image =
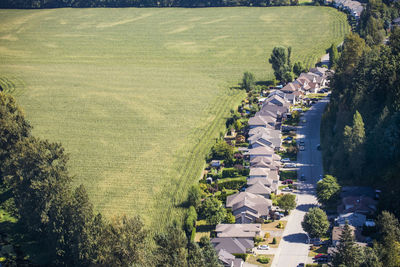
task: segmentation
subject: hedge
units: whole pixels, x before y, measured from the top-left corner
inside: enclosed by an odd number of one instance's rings
[[[238,170],[234,168],[224,168],[222,171],[222,177],[225,178],[230,177],[234,177],[238,176]]]
[[[194,226],[191,232],[190,240],[193,242],[194,242],[196,234],[196,227]]]
[[[270,262],[270,258],[269,258],[265,256],[261,256],[256,260],[259,262],[263,264],[268,264]]]
[[[244,177],[230,178],[225,179],[221,180],[218,180],[217,183],[220,190],[223,188],[227,189],[238,190],[247,183],[247,178],[243,176]]]
[[[240,258],[244,261],[246,261],[249,256],[249,254],[245,253],[234,253],[231,255],[233,255],[238,258]]]

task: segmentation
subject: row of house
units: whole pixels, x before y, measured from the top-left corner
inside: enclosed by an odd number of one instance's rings
[[[236,224],[219,224],[216,228],[217,237],[211,240],[218,254],[220,260],[226,266],[242,266],[243,261],[237,259],[231,254],[246,253],[254,247],[254,238],[261,235],[261,224],[258,223],[268,218],[273,214],[272,207],[271,193],[277,193],[279,180],[279,169],[281,166],[280,157],[276,152],[281,150],[281,128],[282,122],[286,119],[289,112],[289,107],[291,103],[284,98],[276,94],[270,94],[267,98],[263,99],[262,108],[248,121],[249,129],[248,136],[249,148],[243,150],[245,159],[249,161],[250,165],[250,169],[246,190],[227,197],[226,207],[231,209],[236,220]]]
[[[364,8],[364,7],[360,2],[351,0],[333,0],[333,6],[336,8],[349,12],[352,17],[358,21]]]
[[[241,149],[245,159],[249,161],[250,170],[246,189],[226,198],[226,207],[232,210],[232,214],[235,216],[236,224],[219,224],[216,228],[217,237],[211,240],[221,261],[226,266],[242,266],[243,262],[232,255],[238,253],[246,253],[254,247],[254,237],[261,234],[261,222],[274,214],[270,194],[278,192],[279,178],[279,169],[281,165],[281,157],[276,153],[282,149],[282,136],[281,132],[282,124],[290,115],[289,107],[299,102],[303,95],[316,92],[321,88],[327,86],[328,68],[313,68],[307,73],[302,73],[297,80],[278,90],[274,90],[260,103],[261,109],[248,122],[249,127],[248,138],[249,148]]]

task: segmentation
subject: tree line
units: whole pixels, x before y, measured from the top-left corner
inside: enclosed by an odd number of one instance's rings
[[[150,234],[139,217],[129,217],[122,215],[108,219],[95,212],[83,185],[73,188],[71,184],[72,178],[67,169],[68,157],[62,145],[35,137],[31,133],[32,128],[12,96],[0,92],[0,208],[13,216],[17,221],[12,227],[16,230],[7,237],[14,240],[12,244],[23,251],[22,256],[6,258],[5,266],[19,266],[21,259],[28,255],[31,264],[49,266],[88,266],[92,265],[107,266],[219,266],[218,259],[212,245],[208,239],[203,239],[199,245],[190,241],[186,236],[180,223],[176,222],[166,227],[166,230]]]
[[[299,5],[299,0],[2,0],[0,3],[0,8],[23,8],[28,9],[51,8],[62,8],[67,7],[78,8],[101,7],[218,7],[241,6],[280,6]]]

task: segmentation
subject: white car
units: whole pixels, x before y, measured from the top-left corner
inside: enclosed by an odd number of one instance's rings
[[[285,158],[281,159],[281,163],[282,162],[286,163],[284,162],[290,162],[290,158]]]
[[[284,166],[284,168],[296,168],[297,164],[296,166],[296,163],[285,163]]]
[[[300,146],[299,149],[300,151],[304,151],[305,149],[305,147],[304,146]]]
[[[257,248],[261,250],[269,250],[269,246],[267,245],[259,245]]]

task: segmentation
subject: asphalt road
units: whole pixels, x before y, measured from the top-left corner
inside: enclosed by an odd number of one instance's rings
[[[305,143],[305,150],[298,153],[298,161],[299,165],[298,172],[298,176],[305,175],[306,181],[302,182],[298,185],[297,200],[297,208],[293,210],[289,216],[287,225],[284,231],[283,236],[275,255],[272,265],[274,267],[294,267],[301,263],[306,263],[309,251],[309,246],[307,243],[307,236],[301,227],[301,223],[305,214],[309,208],[315,206],[317,202],[315,195],[315,185],[323,173],[322,160],[321,152],[317,149],[317,145],[320,144],[320,123],[322,115],[328,100],[324,99],[314,105],[301,117],[301,121],[306,119],[306,122],[299,125],[297,132],[297,141],[303,139]]]

